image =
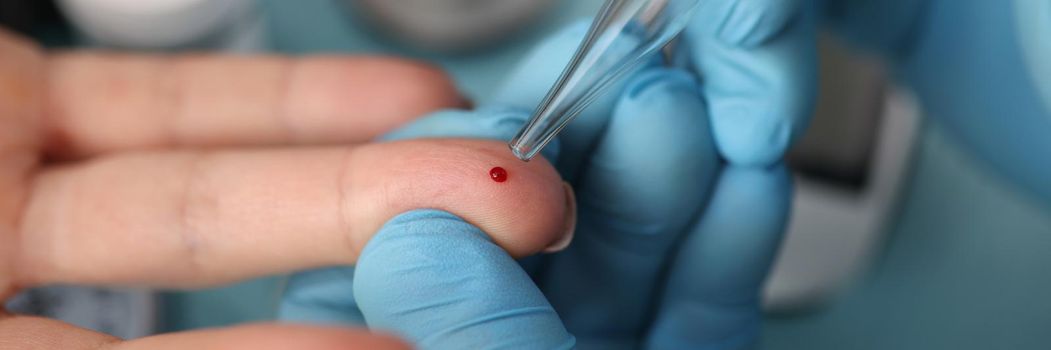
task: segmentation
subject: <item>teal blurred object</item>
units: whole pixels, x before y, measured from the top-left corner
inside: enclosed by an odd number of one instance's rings
[[[886,243],[881,261],[848,293],[827,308],[812,314],[770,319],[765,342],[767,349],[1040,349],[1051,345],[1051,281],[1046,270],[1051,262],[1051,192],[1051,101],[1048,97],[1048,59],[1051,55],[1051,3],[1025,0],[994,2],[978,0],[885,1],[841,0],[832,21],[855,42],[876,50],[895,64],[897,76],[914,90],[928,116],[912,178],[890,240]]]
[[[968,153],[940,122],[933,120],[923,132],[913,174],[891,232],[880,261],[839,298],[824,308],[805,313],[769,316],[765,322],[763,349],[937,349],[1042,348],[1051,343],[1051,279],[1046,277],[1051,255],[1051,210],[1016,189]],[[373,37],[347,17],[337,1],[270,1],[264,2],[274,47],[284,53],[346,52],[399,54],[430,60],[449,70],[469,97],[484,101],[489,97],[486,92],[495,91],[505,74],[536,42],[573,19],[592,14],[601,1],[564,1],[545,21],[514,41],[486,52],[460,56],[437,56],[395,47]],[[175,295],[169,299],[168,329],[184,329],[271,318],[279,287],[279,279],[268,278],[221,289]]]
[[[965,153],[942,125],[932,121],[922,133],[911,181],[881,258],[854,286],[827,307],[801,314],[767,316],[761,348],[774,350],[905,349],[1045,349],[1051,342],[1051,279],[1047,278],[1051,257],[1051,211],[1033,198],[1017,191],[971,155]]]
[[[239,283],[228,287],[188,292],[170,292],[162,293],[162,318],[160,326],[162,332],[178,330],[223,326],[247,322],[258,322],[274,319],[282,291],[283,277],[268,277]]]

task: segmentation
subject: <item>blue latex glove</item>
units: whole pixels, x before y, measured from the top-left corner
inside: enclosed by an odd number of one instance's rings
[[[790,202],[790,183],[779,157],[809,114],[809,103],[794,100],[810,98],[806,90],[797,87],[813,85],[812,53],[805,48],[813,39],[810,25],[800,19],[789,25],[781,21],[742,20],[744,24],[761,26],[732,36],[701,23],[688,29],[682,67],[645,66],[616,91],[589,108],[563,131],[558,166],[564,177],[573,183],[577,192],[579,218],[576,241],[564,252],[548,257],[538,266],[526,265],[571,332],[578,337],[580,348],[689,348],[736,349],[751,346],[757,338],[760,321],[759,294],[782,235]],[[582,23],[549,40],[512,75],[508,85],[491,103],[529,108],[539,101],[588,27]],[[789,3],[769,2],[770,10],[791,14]],[[692,53],[720,52],[714,57],[692,59]],[[713,11],[734,9],[706,7],[701,16],[713,16]],[[718,98],[723,102],[705,104]]]
[[[577,241],[564,253],[530,259],[522,262],[583,348],[741,348],[755,342],[759,323],[759,291],[780,240],[788,210],[790,186],[779,157],[808,112],[808,104],[796,100],[807,92],[789,87],[808,82],[807,51],[784,42],[806,42],[807,22],[786,23],[791,8],[774,1],[766,3],[773,16],[756,19],[732,6],[705,9],[701,15],[736,18],[720,27],[698,26],[690,29],[690,51],[719,50],[726,61],[693,59],[698,71],[738,68],[738,74],[705,74],[707,83],[701,85],[694,70],[645,66],[621,87],[591,107],[563,133],[561,154],[544,153],[577,188],[579,215]],[[433,264],[429,251],[464,253],[463,242],[441,237],[466,236],[473,226],[443,227],[424,216],[418,223],[419,232],[402,232],[403,225],[387,225],[368,246],[394,245],[386,237],[406,237],[404,243],[420,239],[424,244],[408,244],[363,255],[357,270],[343,268],[301,273],[292,278],[280,314],[285,319],[361,324],[396,332],[426,347],[466,347],[516,345],[531,348],[570,344],[563,328],[552,326],[551,307],[538,301],[530,305],[541,315],[522,318],[520,300],[534,301],[535,288],[503,260],[462,257],[463,264]],[[479,112],[445,112],[427,117],[394,134],[394,138],[444,136],[510,138],[549,87],[587,29],[580,24],[547,41],[520,67],[497,97]],[[766,57],[752,61],[756,74],[746,74],[730,60],[753,55]],[[459,272],[458,268],[481,267],[502,273],[480,274]],[[704,97],[728,99],[727,103],[707,106]],[[364,274],[368,266],[389,266],[381,273]],[[724,166],[719,153],[740,166]],[[384,298],[390,290],[413,290]]]
[[[872,50],[887,59],[899,79],[913,89],[927,115],[940,123],[969,150],[1027,193],[1032,193],[1051,205],[1051,91],[1051,1],[932,0],[928,1],[893,0],[883,1],[843,0],[827,0],[823,5],[824,18],[853,43]]]

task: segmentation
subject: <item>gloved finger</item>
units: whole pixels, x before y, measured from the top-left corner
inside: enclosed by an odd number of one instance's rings
[[[697,19],[687,27],[681,46],[690,57],[693,67],[702,78],[702,91],[708,104],[715,138],[721,154],[732,163],[742,165],[769,165],[780,159],[793,140],[800,134],[809,120],[816,89],[815,17],[808,1],[739,0],[708,2],[699,9]],[[704,19],[727,19],[723,21],[708,21]],[[728,40],[724,37],[744,39]]]
[[[736,349],[745,348],[757,340],[760,323],[760,292],[781,241],[788,217],[791,199],[791,182],[783,165],[776,165],[772,168],[753,168],[731,167],[724,170],[715,187],[711,201],[701,219],[689,232],[672,263],[656,320],[647,337],[646,346],[655,349]]]
[[[288,279],[277,313],[278,320],[307,323],[361,326],[365,325],[364,319],[352,294],[352,288],[354,272],[353,266],[316,269],[294,274]]]
[[[583,172],[577,192],[579,207],[578,231],[575,242],[565,251],[550,258],[550,267],[545,271],[542,287],[572,333],[579,337],[581,348],[633,348],[639,344],[652,306],[660,271],[665,265],[671,245],[701,207],[719,164],[695,78],[689,72],[666,68],[652,68],[631,79],[615,109],[610,123]]]
[[[504,84],[490,101],[485,101],[484,104],[511,106],[530,112],[534,111],[565,68],[588,31],[590,21],[582,20],[567,27],[544,41],[525,58],[511,73]],[[623,81],[610,88],[563,129],[558,137],[561,142],[560,158],[552,160],[565,180],[575,184],[580,165],[586,161],[587,156],[608,122],[612,109],[624,86]],[[622,45],[630,45],[630,42],[617,42]]]
[[[395,217],[382,228],[364,249],[358,262],[353,292],[370,328],[395,332],[425,349],[468,349],[513,348],[565,349],[573,347],[574,339],[566,330],[558,316],[539,290],[511,257],[478,228],[449,213],[436,210],[416,210]]]

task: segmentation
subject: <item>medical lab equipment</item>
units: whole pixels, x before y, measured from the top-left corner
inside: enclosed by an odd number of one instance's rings
[[[617,80],[634,67],[664,47],[686,27],[700,3],[700,0],[607,0],[591,25],[588,33],[560,77],[539,105],[530,120],[509,143],[512,152],[521,160],[528,161],[547,145],[566,125]]]

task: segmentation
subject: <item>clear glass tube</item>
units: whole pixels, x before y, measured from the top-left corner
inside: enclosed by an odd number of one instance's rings
[[[537,108],[531,119],[509,143],[512,152],[520,159],[528,161],[542,149],[573,119],[618,79],[665,46],[684,29],[691,19],[701,0],[607,0],[596,17],[583,41],[562,74]]]

